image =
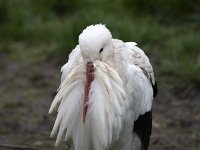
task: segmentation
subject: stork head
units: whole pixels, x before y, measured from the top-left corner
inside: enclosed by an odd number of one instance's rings
[[[112,37],[111,33],[110,32],[105,26],[106,25],[98,24],[97,25],[93,25],[89,26],[85,29],[83,31],[80,35],[79,38],[79,43],[83,59],[87,62],[92,62],[97,60],[104,61],[110,56],[113,54]]]
[[[80,35],[79,38],[79,43],[82,56],[82,57],[86,64],[86,80],[84,94],[84,99],[83,118],[83,122],[84,124],[85,120],[87,112],[87,102],[88,104],[90,90],[91,84],[94,78],[94,67],[93,62],[98,61],[106,61],[113,53],[112,36],[110,32],[105,26],[101,24],[96,24],[98,25],[93,25],[89,26],[85,29],[83,31]]]

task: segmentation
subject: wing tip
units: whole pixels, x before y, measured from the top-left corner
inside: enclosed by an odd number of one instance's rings
[[[138,117],[138,118],[134,123],[134,127],[133,131],[137,134],[141,141],[142,147],[145,149],[143,150],[148,150],[150,139],[151,134],[152,130],[152,110],[151,110],[149,111],[148,111]]]
[[[157,82],[155,80],[155,84],[151,86],[153,87],[153,97],[156,97],[158,92]]]

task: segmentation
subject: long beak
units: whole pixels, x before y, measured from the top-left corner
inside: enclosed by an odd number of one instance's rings
[[[88,62],[87,65],[86,70],[87,68],[86,75],[86,80],[84,92],[84,100],[83,115],[83,123],[85,123],[86,117],[88,106],[89,94],[91,86],[91,84],[94,78],[94,66],[92,62]]]

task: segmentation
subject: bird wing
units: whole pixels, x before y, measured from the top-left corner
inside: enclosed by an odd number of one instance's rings
[[[127,68],[128,72],[128,80],[129,78],[127,85],[128,97],[127,101],[126,114],[128,116],[127,121],[129,125],[133,125],[132,132],[136,134],[139,138],[144,149],[144,150],[148,150],[148,147],[151,133],[152,125],[151,111],[152,107],[153,95],[153,89],[151,83],[151,82],[141,68],[133,64],[129,64]]]
[[[140,48],[136,46],[136,43],[132,42],[127,42],[126,45],[126,50],[128,51],[128,55],[129,59],[128,58],[129,65],[128,69],[129,79],[128,87],[129,93],[129,106],[132,111],[132,114],[134,118],[134,124],[133,131],[137,134],[141,141],[142,147],[143,145],[144,150],[148,150],[148,149],[150,138],[152,127],[152,106],[153,96],[156,96],[157,92],[157,87],[154,75],[153,69],[150,63],[148,58],[145,54]]]
[[[141,68],[143,72],[147,77],[148,78],[149,78],[153,88],[153,96],[155,97],[157,94],[157,85],[154,74],[152,66],[148,58],[145,54],[143,50],[136,46],[137,44],[134,42],[126,42],[126,46],[129,52],[129,56],[131,63],[132,63],[137,66]]]
[[[65,79],[75,66],[81,62],[82,58],[81,54],[80,47],[78,44],[72,51],[69,55],[68,62],[62,66],[61,71],[62,75],[61,76],[61,84]]]

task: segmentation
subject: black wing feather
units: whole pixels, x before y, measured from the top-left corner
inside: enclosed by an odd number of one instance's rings
[[[153,91],[153,97],[157,97],[156,96],[158,92],[157,83],[156,80],[154,86],[152,83]]]
[[[134,129],[133,131],[138,135],[141,140],[141,143],[144,149],[144,150],[148,150],[149,143],[152,129],[152,111],[148,111],[150,112],[146,112],[145,114],[139,116],[139,117],[134,123]]]

